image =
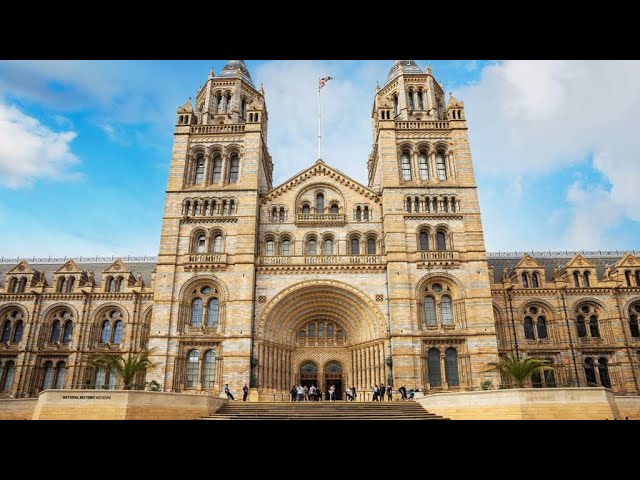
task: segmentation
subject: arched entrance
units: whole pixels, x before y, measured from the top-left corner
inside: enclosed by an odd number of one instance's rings
[[[293,384],[314,384],[322,389],[322,399],[328,398],[328,390],[332,384],[341,399],[347,386],[356,386],[360,392],[387,376],[388,368],[385,361],[388,350],[386,343],[386,321],[378,307],[369,297],[350,285],[334,280],[314,280],[299,283],[284,290],[269,302],[260,316],[253,362],[258,388],[268,393],[281,390],[287,392]]]

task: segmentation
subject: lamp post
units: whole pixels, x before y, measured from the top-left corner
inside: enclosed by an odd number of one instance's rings
[[[509,308],[511,317],[512,332],[514,341],[514,346],[517,360],[520,361],[519,347],[518,343],[514,316],[512,302],[512,296],[513,284],[507,288],[507,296],[509,304]]]

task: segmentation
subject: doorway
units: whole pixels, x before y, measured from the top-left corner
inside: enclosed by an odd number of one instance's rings
[[[329,400],[329,390],[332,385],[335,387],[335,400],[342,400],[344,396],[343,387],[343,369],[341,364],[336,361],[329,361],[324,368],[324,386],[323,391],[326,400]]]

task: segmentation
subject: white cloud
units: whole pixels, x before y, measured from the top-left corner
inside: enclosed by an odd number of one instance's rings
[[[485,175],[523,177],[524,181],[533,176],[546,175],[575,164],[584,163],[593,156],[593,167],[606,179],[605,183],[575,183],[571,186],[561,187],[573,212],[566,234],[567,248],[589,248],[606,247],[603,243],[607,230],[626,218],[640,221],[637,192],[640,184],[640,170],[636,159],[640,150],[639,123],[636,116],[640,108],[640,61],[506,61],[484,67],[479,82],[458,89],[455,96],[464,102],[469,125],[472,151],[477,171]]]
[[[17,188],[31,185],[35,180],[43,178],[50,178],[58,180],[81,178],[78,173],[70,172],[69,168],[78,163],[78,158],[72,153],[70,144],[76,136],[76,132],[70,131],[56,132],[41,124],[38,120],[23,113],[17,107],[0,103],[0,185],[11,188]]]

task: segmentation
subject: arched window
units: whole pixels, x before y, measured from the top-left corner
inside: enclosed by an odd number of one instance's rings
[[[220,155],[216,155],[213,161],[213,166],[212,183],[216,184],[220,182],[221,178],[222,170],[222,158]]]
[[[525,338],[528,339],[535,339],[533,324],[533,321],[531,317],[527,316],[524,320],[524,330]]]
[[[2,335],[0,339],[0,342],[3,343],[9,342],[10,338],[11,330],[11,322],[7,319],[4,323],[2,331]]]
[[[453,316],[451,298],[445,295],[441,297],[440,308],[441,306],[441,319],[443,325],[453,325]]]
[[[123,329],[123,321],[119,320],[115,322],[113,339],[112,343],[115,344],[120,344],[122,339]]]
[[[407,93],[408,106],[409,110],[414,110],[413,91],[409,90]]]
[[[327,337],[333,337],[334,335],[334,326],[332,323],[328,323],[330,324],[327,324]]]
[[[268,256],[273,256],[275,253],[275,244],[274,240],[271,239],[266,241],[265,247],[265,255]]]
[[[10,392],[14,380],[15,374],[15,362],[11,360],[4,365],[4,376],[2,384],[2,392]],[[0,372],[2,372],[1,368]]]
[[[394,106],[394,115],[398,115],[399,113],[399,101],[397,93],[393,98]]]
[[[21,340],[23,332],[23,321],[19,319],[16,323],[13,335],[13,338],[12,342],[15,343],[19,343]]]
[[[611,388],[610,376],[609,376],[607,360],[603,357],[600,357],[598,361],[598,369],[600,380],[601,385],[607,388]]]
[[[203,303],[201,298],[196,298],[192,301],[191,308],[191,320],[190,322],[191,326],[197,327],[202,324]]]
[[[588,356],[585,360],[585,365],[584,365],[586,381],[588,386],[597,386],[597,383],[593,361],[593,359]]]
[[[319,192],[316,196],[316,213],[321,214],[325,213],[324,212],[324,194]]]
[[[106,290],[107,292],[111,292],[115,291],[115,287],[114,280],[112,277],[108,277],[107,279],[106,286]]]
[[[403,151],[401,155],[402,178],[404,180],[411,180],[412,177],[411,174],[410,156],[408,152],[404,151]]]
[[[585,322],[585,318],[581,315],[577,317],[577,321],[576,321],[578,337],[586,337],[587,335]]]
[[[66,278],[64,277],[60,277],[58,281],[58,287],[57,291],[60,293],[64,292],[65,290],[66,282]]]
[[[279,211],[279,221],[282,223],[286,222],[285,221],[285,208],[283,207],[281,207]]]
[[[8,292],[15,293],[19,293],[18,291],[19,287],[18,284],[18,280],[15,278],[13,278],[9,281]]]
[[[436,307],[434,298],[430,296],[424,296],[424,321],[427,326],[437,326],[436,311]]]
[[[105,383],[106,371],[103,367],[98,367],[96,370],[95,388],[98,389],[102,389]]]
[[[574,284],[575,288],[580,288],[579,279],[579,275],[577,271],[575,271],[573,272]]]
[[[276,223],[278,220],[278,211],[277,207],[273,207],[272,210],[272,223]]]
[[[214,350],[210,350],[205,353],[204,358],[203,381],[203,388],[212,388],[215,386],[216,368],[216,354]]]
[[[546,320],[544,316],[539,316],[537,319],[537,329],[538,339],[544,339],[548,338],[547,328],[546,324]]]
[[[68,282],[67,288],[67,292],[73,292],[73,291],[75,284],[75,277],[69,277]],[[22,286],[22,282],[21,280],[21,284]]]
[[[420,110],[424,110],[423,97],[422,93],[424,92],[420,91],[418,93],[417,91],[418,105],[418,109]]]
[[[625,276],[627,287],[631,287],[632,286],[631,279],[631,272],[627,271],[625,271]]]
[[[43,377],[42,390],[50,389],[53,387],[54,373],[53,363],[51,361],[47,361],[44,365]]]
[[[123,292],[124,290],[125,284],[124,279],[123,277],[119,277],[117,283],[117,291],[119,292]]]
[[[539,288],[539,284],[538,273],[534,272],[532,275],[532,284],[533,288]]]
[[[442,251],[446,250],[446,240],[444,232],[440,231],[438,231],[436,235],[437,249],[437,250]]]
[[[360,253],[360,243],[358,238],[352,238],[351,241],[351,254],[354,255],[359,255]]]
[[[235,183],[238,181],[239,173],[239,158],[237,154],[233,154],[230,159],[229,182],[230,183]]]
[[[112,390],[116,388],[118,378],[116,373],[112,370],[107,373],[108,380],[107,382],[108,388]]]
[[[459,386],[458,366],[457,361],[457,349],[450,347],[445,350],[445,375],[447,383],[449,387],[454,387]]]
[[[522,276],[522,282],[523,288],[529,288],[528,277],[526,273],[522,273],[521,278]]]
[[[338,214],[339,212],[339,207],[337,203],[332,203],[330,207],[330,213],[333,214]]]
[[[64,325],[64,328],[62,338],[62,342],[60,343],[66,344],[70,343],[72,339],[73,327],[73,323],[71,320],[67,320]]]
[[[281,243],[281,255],[285,256],[289,256],[290,254],[290,249],[291,243],[289,239],[283,239]]]
[[[308,327],[308,333],[309,337],[315,337],[315,325],[314,323],[310,323]]]
[[[536,371],[531,376],[532,387],[535,388],[543,388],[542,377],[540,373],[541,372]]]
[[[63,361],[59,361],[56,366],[55,385],[55,389],[63,389],[64,387],[66,376],[66,363]]]
[[[323,255],[332,255],[333,253],[333,240],[329,238],[328,238],[324,240],[323,251]]]
[[[596,315],[591,315],[589,321],[590,333],[591,337],[600,337],[600,335],[598,323],[598,319]]]
[[[360,222],[362,217],[362,210],[360,206],[357,206],[356,209],[356,221]]]
[[[429,248],[429,244],[428,233],[425,231],[421,231],[419,235],[419,240],[420,244],[419,246],[421,251],[427,251]]]
[[[544,380],[547,388],[555,388],[556,386],[555,374],[554,370],[545,370],[544,373]],[[553,363],[550,360],[549,363]]]
[[[317,242],[315,237],[312,237],[308,239],[307,244],[307,255],[317,255]]]
[[[318,325],[318,336],[323,337],[324,337],[325,333],[324,328],[324,323],[322,322],[321,321]]]
[[[414,202],[414,210],[417,214],[418,213],[420,209],[420,205],[419,198],[417,197],[415,197]]]
[[[60,322],[59,320],[55,320],[52,325],[52,328],[50,338],[50,343],[54,343],[59,341],[60,337]]]
[[[444,154],[440,152],[436,154],[436,162],[437,172],[439,180],[446,180],[447,178],[447,173],[445,163],[445,159]]]
[[[436,387],[440,387],[442,385],[440,363],[440,351],[436,348],[431,348],[428,352],[428,369],[429,383],[432,388]]]
[[[200,235],[197,237],[196,244],[196,253],[205,253],[206,251],[206,236],[204,235]]]
[[[194,184],[198,185],[202,183],[204,178],[205,162],[204,157],[200,156],[196,161],[196,169],[195,173]]]
[[[222,235],[218,234],[214,236],[213,249],[213,253],[222,253]]]
[[[207,307],[207,326],[213,327],[217,327],[219,323],[219,300],[214,297],[209,300]]]
[[[375,255],[376,253],[376,239],[371,237],[367,239],[367,254],[370,255]]]
[[[419,161],[419,169],[420,179],[423,180],[429,180],[428,163],[427,157],[426,153],[421,152],[418,157]]]
[[[186,387],[191,388],[196,387],[199,368],[199,352],[196,350],[191,350],[188,355],[186,371]]]
[[[635,273],[636,286],[640,286],[640,270],[636,270]]]
[[[217,113],[224,113],[223,108],[223,104],[222,95],[219,93],[218,93],[216,98],[217,102],[217,106],[216,111],[217,109]]]
[[[368,206],[364,206],[363,213],[363,220],[366,222],[370,221],[369,220],[369,210]]]
[[[310,214],[310,205],[308,203],[304,203],[302,206],[302,213],[305,214]]]
[[[101,330],[101,335],[100,339],[101,343],[107,343],[110,341],[111,329],[111,324],[110,320],[105,320],[102,325]]]
[[[589,272],[584,272],[583,275],[583,285],[585,288],[589,288],[590,286],[589,276]]]
[[[412,202],[411,198],[407,198],[406,201],[406,208],[407,212],[411,212],[412,210]]]
[[[640,330],[639,326],[638,321],[640,310],[640,304],[636,304],[632,306],[629,319],[629,325],[632,337],[636,338],[640,338]]]

